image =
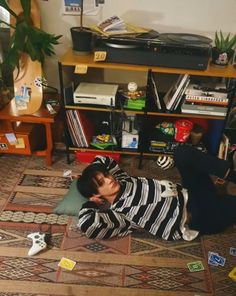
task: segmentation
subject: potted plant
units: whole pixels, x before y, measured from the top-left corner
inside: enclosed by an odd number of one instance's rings
[[[3,52],[3,56],[0,62],[0,73],[5,71],[12,72],[14,77],[14,82],[15,98],[20,97],[19,95],[22,88],[27,86],[30,94],[32,94],[33,99],[24,104],[24,108],[21,106],[20,112],[27,114],[31,114],[35,112],[40,108],[42,101],[42,92],[38,84],[37,86],[35,82],[36,81],[42,80],[42,68],[46,56],[52,56],[54,53],[54,46],[58,44],[61,35],[50,34],[40,29],[40,18],[38,5],[35,0],[0,0],[0,7],[1,7],[7,10],[11,17],[10,23],[7,23],[1,20],[0,21],[9,27],[11,32],[11,35],[9,47]]]
[[[94,32],[89,28],[83,26],[83,22],[84,4],[84,0],[80,0],[80,12],[79,16],[80,20],[80,25],[77,27],[73,27],[70,29],[71,33],[73,48],[73,49],[77,54],[81,55],[85,55],[90,54],[91,50],[92,51],[94,39]]]
[[[225,38],[221,30],[219,33],[216,30],[215,37],[215,45],[212,49],[212,63],[216,65],[223,66],[227,66],[233,56],[234,52],[234,48],[236,44],[236,35],[235,35],[231,37],[231,35],[232,34],[228,33]]]
[[[32,61],[37,61],[43,64],[46,56],[52,56],[54,53],[54,49],[53,47],[59,43],[58,40],[63,35],[58,35],[50,34],[46,32],[35,26],[31,17],[31,1],[27,0],[20,0],[22,11],[19,15],[11,9],[6,0],[0,0],[0,6],[7,10],[11,16],[15,19],[15,25],[9,24],[4,22],[0,20],[0,23],[4,23],[10,27],[12,31],[9,49],[8,50],[5,55],[2,64],[1,62],[1,67],[6,67],[13,71],[16,67],[19,71],[20,66],[20,62],[23,55],[26,54],[30,57]]]

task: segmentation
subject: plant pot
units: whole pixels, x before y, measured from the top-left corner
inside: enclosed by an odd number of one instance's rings
[[[94,46],[95,36],[94,32],[92,31],[88,28],[82,27],[84,28],[76,27],[72,27],[70,30],[72,39],[73,49],[77,54],[82,55],[86,55],[90,54],[93,49]]]
[[[223,66],[227,66],[231,60],[233,56],[234,52],[235,51],[231,49],[231,50],[227,52],[223,52],[218,49],[219,48],[213,47],[212,50],[212,62],[214,65]]]

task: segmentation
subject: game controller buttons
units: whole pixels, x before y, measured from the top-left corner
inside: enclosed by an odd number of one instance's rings
[[[28,256],[32,256],[35,255],[46,248],[47,246],[46,242],[44,241],[45,235],[45,234],[37,232],[33,233],[32,233],[27,236],[28,238],[32,239],[33,244],[28,252]]]

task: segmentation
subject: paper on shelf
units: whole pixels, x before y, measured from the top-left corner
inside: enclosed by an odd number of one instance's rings
[[[14,133],[5,133],[5,135],[10,145],[14,145],[18,142],[17,141],[16,137]]]
[[[20,149],[18,148],[24,149],[25,147],[25,143],[23,138],[17,138],[17,143],[15,144],[15,148],[17,148]]]
[[[150,31],[150,29],[145,28],[136,26],[129,24],[126,23],[126,30],[116,30],[106,31],[106,32],[102,30],[97,26],[93,26],[90,28],[96,31],[105,36],[125,35],[134,35],[144,33],[146,33]]]

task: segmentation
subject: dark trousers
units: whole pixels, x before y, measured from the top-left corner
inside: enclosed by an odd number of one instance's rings
[[[219,232],[236,222],[236,196],[226,194],[220,195],[217,191],[216,187],[210,175],[214,175],[221,178],[224,178],[230,166],[228,162],[211,155],[203,153],[193,147],[185,146],[181,146],[176,149],[174,156],[175,165],[178,169],[182,179],[182,186],[187,189],[189,194],[189,197],[187,205],[187,209],[191,216],[189,227],[192,229],[198,230],[202,234],[211,234]]]

